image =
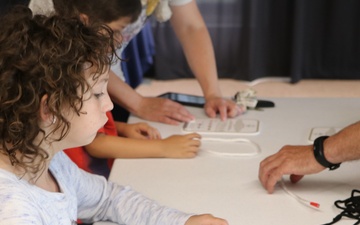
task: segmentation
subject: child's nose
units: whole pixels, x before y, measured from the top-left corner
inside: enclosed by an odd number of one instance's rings
[[[107,112],[112,110],[114,106],[112,101],[111,100],[109,95],[107,94],[105,97],[103,105],[103,111]]]

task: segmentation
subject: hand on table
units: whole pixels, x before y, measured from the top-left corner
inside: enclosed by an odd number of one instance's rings
[[[177,125],[181,122],[188,122],[194,119],[194,116],[190,114],[190,113],[185,107],[178,103],[164,98],[147,97],[143,97],[142,101],[138,107],[138,110],[134,114],[144,119],[152,121],[160,122],[173,125]]]
[[[120,134],[125,137],[139,139],[161,139],[161,136],[159,131],[155,128],[144,122],[139,122],[141,123],[127,124],[126,124],[119,129],[117,129],[119,134]]]
[[[289,146],[289,145],[281,148],[279,152],[266,158],[260,163],[259,176],[260,182],[269,193],[273,193],[274,187],[278,181],[280,181],[283,175],[290,174],[290,178],[291,182],[295,183],[302,179],[303,175],[317,173],[325,169],[325,168],[318,163],[314,157],[313,148],[311,145],[305,146]]]
[[[164,156],[167,158],[192,158],[196,156],[198,151],[201,144],[200,140],[201,136],[199,134],[195,133],[189,133],[191,134],[181,135],[173,135],[165,139],[163,139],[163,148]]]
[[[213,216],[209,214],[202,214],[200,215],[195,215],[190,217],[185,224],[186,225],[228,225],[228,223],[226,220],[219,218]]]
[[[220,97],[215,97],[211,98],[206,98],[206,103],[204,107],[206,114],[211,118],[217,117],[216,116],[216,114],[219,113],[222,120],[226,120],[228,117],[232,118],[237,116],[246,111],[246,109],[242,108],[241,108],[233,101],[229,99],[225,99]]]

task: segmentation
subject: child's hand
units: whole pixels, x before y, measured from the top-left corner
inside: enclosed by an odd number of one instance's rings
[[[121,130],[119,132],[121,135],[129,138],[140,139],[161,139],[161,136],[158,130],[155,128],[147,124],[147,123],[142,122],[140,123],[130,124],[126,124],[126,126],[123,126]]]
[[[186,221],[185,225],[228,225],[228,223],[226,220],[219,218],[213,216],[209,214],[203,214],[201,215],[196,215],[192,216]]]
[[[200,134],[194,133],[190,133],[192,134],[180,135],[173,135],[167,138],[162,140],[163,144],[162,145],[162,150],[164,154],[164,157],[169,158],[192,158],[196,156],[198,151],[201,144],[200,140],[201,138]]]

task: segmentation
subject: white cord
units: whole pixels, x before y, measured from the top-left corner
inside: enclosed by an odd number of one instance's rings
[[[320,208],[320,204],[316,202],[310,201],[307,200],[300,197],[289,190],[286,186],[283,177],[280,182],[281,188],[289,195],[295,199],[299,202],[305,205],[306,206],[310,207],[314,209],[318,209]]]
[[[210,138],[208,137],[204,138],[205,137],[201,138],[201,141],[205,141],[224,142],[236,142],[250,144],[254,147],[255,147],[255,151],[251,152],[239,152],[235,153],[221,152],[207,149],[203,149],[206,151],[213,154],[225,156],[254,156],[260,154],[261,150],[259,145],[256,143],[248,139],[242,138],[233,138],[229,139],[225,138]]]

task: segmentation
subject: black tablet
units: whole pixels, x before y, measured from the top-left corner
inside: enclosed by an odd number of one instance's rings
[[[158,96],[158,97],[165,98],[172,100],[179,103],[183,105],[197,107],[203,107],[205,103],[205,98],[201,96],[190,95],[186,94],[170,92],[168,92]]]

